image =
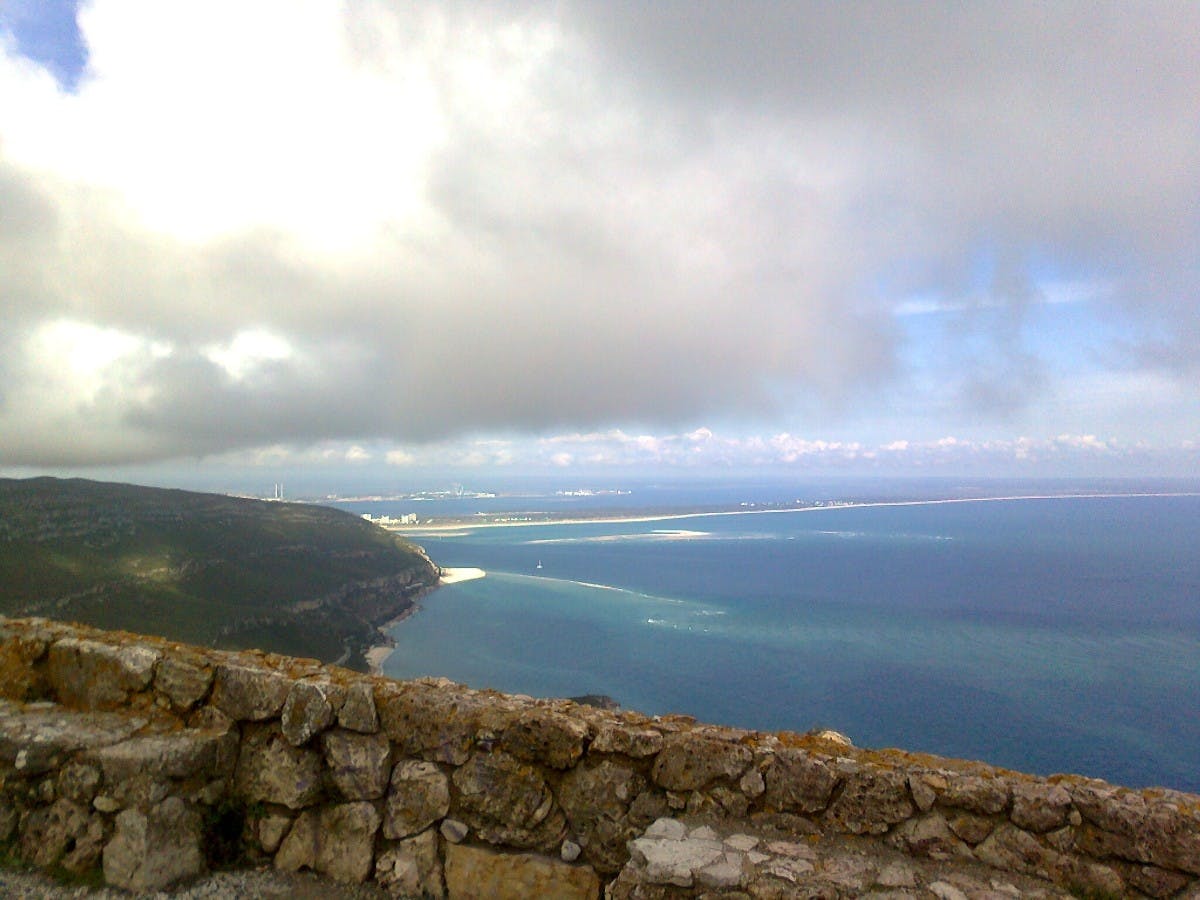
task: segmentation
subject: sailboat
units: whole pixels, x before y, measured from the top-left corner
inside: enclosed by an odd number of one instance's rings
[[[536,569],[541,570],[543,567],[542,562],[539,560],[536,565]]]

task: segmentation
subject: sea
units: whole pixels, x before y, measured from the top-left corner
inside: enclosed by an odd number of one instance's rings
[[[551,697],[603,694],[645,714],[684,713],[708,722],[765,730],[835,729],[861,747],[893,747],[976,760],[1034,773],[1074,772],[1123,784],[1200,791],[1200,494],[1181,495],[1180,485],[805,483],[642,485],[620,494],[536,492],[500,497],[344,503],[355,512],[396,515],[415,510],[423,519],[505,511],[644,514],[711,506],[722,514],[631,521],[491,527],[422,532],[416,539],[443,567],[482,567],[487,577],[445,586],[422,599],[420,611],[390,629],[397,647],[384,666],[391,677],[444,676],[474,687]],[[796,511],[777,511],[794,501],[823,504]]]

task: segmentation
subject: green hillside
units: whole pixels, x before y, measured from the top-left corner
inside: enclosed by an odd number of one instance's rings
[[[0,479],[0,614],[35,615],[158,634],[192,643],[229,648],[255,647],[362,667],[362,651],[379,637],[374,628],[409,608],[416,596],[437,582],[437,570],[420,549],[352,514],[321,506],[233,498],[219,495],[72,479],[37,478],[24,480]]]

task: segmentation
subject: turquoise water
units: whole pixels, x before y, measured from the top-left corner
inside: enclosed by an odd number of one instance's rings
[[[421,612],[392,629],[398,647],[385,666],[391,676],[443,675],[475,686],[553,697],[602,692],[643,713],[683,712],[707,721],[764,729],[835,728],[862,746],[895,746],[987,761],[1032,772],[1078,772],[1129,784],[1200,788],[1200,497],[1130,497],[937,504],[701,517],[638,523],[477,529],[462,536],[420,539],[440,565],[484,567],[488,577],[445,587],[424,599]]]

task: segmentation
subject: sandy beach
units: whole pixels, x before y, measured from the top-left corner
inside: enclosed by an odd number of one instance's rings
[[[394,650],[388,630],[417,611],[420,607],[415,604],[400,615],[386,623],[378,629],[382,638],[388,642],[372,646],[364,654],[370,674],[382,675],[384,663]],[[485,577],[486,573],[483,569],[470,567],[442,568],[439,585],[446,585]]]

